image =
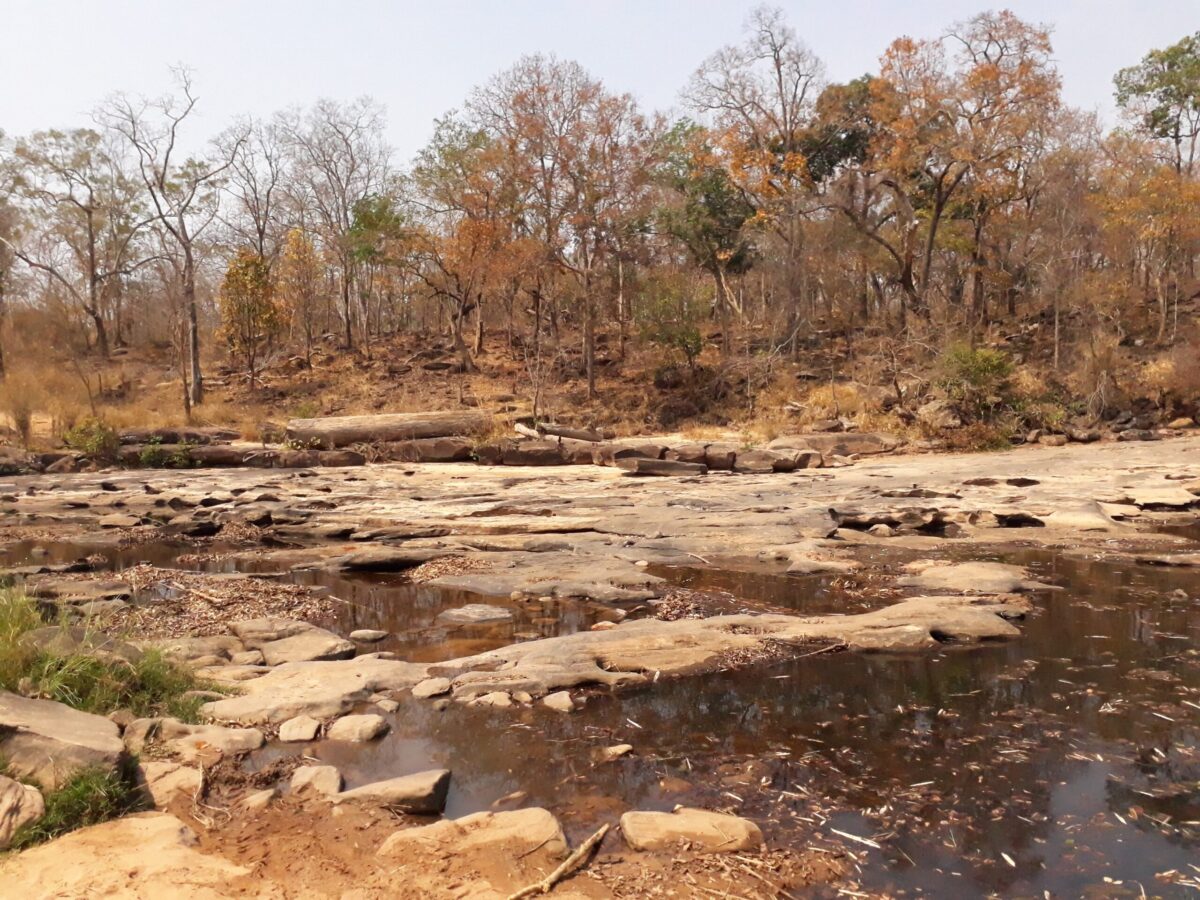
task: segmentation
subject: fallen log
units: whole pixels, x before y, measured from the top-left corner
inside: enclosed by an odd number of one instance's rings
[[[477,410],[419,413],[399,413],[290,420],[285,431],[290,440],[327,449],[342,447],[357,443],[386,442],[465,435],[484,430],[490,423],[490,415]]]
[[[615,460],[615,465],[619,468],[632,475],[669,476],[680,476],[703,475],[708,472],[707,466],[702,463],[696,463],[674,460],[668,460],[650,459],[642,457],[628,457]]]

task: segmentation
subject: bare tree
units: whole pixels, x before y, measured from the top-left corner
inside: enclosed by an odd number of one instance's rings
[[[320,100],[304,115],[296,110],[280,116],[278,123],[288,147],[296,195],[308,204],[327,250],[337,261],[340,272],[340,289],[345,342],[348,349],[354,346],[352,303],[356,272],[354,245],[351,237],[356,211],[363,201],[386,192],[390,179],[390,149],[383,138],[384,112],[381,106],[369,98],[363,97],[351,103],[341,104],[329,99]]]
[[[222,220],[239,244],[252,247],[261,259],[273,264],[281,249],[284,232],[283,213],[287,198],[286,169],[287,161],[281,131],[278,122],[243,121],[226,130],[216,139],[222,157],[232,160],[223,184],[224,193],[231,201],[222,214]]]
[[[190,372],[190,402],[193,406],[203,401],[203,381],[201,368],[199,319],[196,292],[196,252],[199,238],[216,219],[219,208],[218,190],[222,176],[230,167],[245,138],[236,136],[228,140],[214,159],[201,159],[181,156],[180,130],[195,109],[197,101],[189,71],[179,68],[174,71],[178,84],[178,93],[165,95],[155,100],[115,95],[99,114],[100,121],[124,137],[135,151],[138,171],[159,224],[171,238],[180,258],[178,268],[182,298],[187,320],[188,365]]]
[[[68,132],[41,132],[17,143],[13,154],[23,172],[16,182],[16,192],[25,206],[30,226],[11,247],[11,252],[26,265],[58,283],[94,325],[97,349],[106,359],[110,349],[109,325],[113,317],[112,302],[120,289],[119,279],[140,266],[135,242],[148,220],[138,212],[135,184],[131,181],[121,149],[95,130],[81,129]]]

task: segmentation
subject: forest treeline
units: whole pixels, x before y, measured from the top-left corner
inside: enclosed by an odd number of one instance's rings
[[[241,119],[210,139],[197,133],[200,92],[186,70],[163,98],[113,95],[81,127],[0,138],[0,293],[4,361],[51,346],[80,369],[124,346],[162,347],[176,363],[186,409],[204,401],[204,351],[222,344],[251,375],[280,352],[306,357],[329,335],[368,358],[379,339],[399,332],[440,333],[452,340],[462,369],[473,372],[497,346],[522,359],[534,384],[566,362],[594,394],[597,365],[650,342],[691,367],[702,354],[794,357],[829,341],[875,341],[894,361],[934,354],[951,343],[978,346],[999,331],[1034,327],[1051,348],[1051,367],[1087,372],[1079,392],[1104,394],[1115,349],[1132,340],[1168,353],[1189,338],[1200,240],[1200,32],[1137,60],[1113,60],[1119,126],[1106,131],[1092,114],[1065,105],[1048,30],[1007,12],[981,13],[929,38],[898,37],[883,53],[876,72],[834,83],[779,10],[760,8],[739,39],[702,61],[681,92],[678,115],[646,111],[569,60],[529,55],[490,79],[434,124],[432,138],[411,162],[399,161],[385,139],[385,111],[371,99],[317,102],[263,119]]]

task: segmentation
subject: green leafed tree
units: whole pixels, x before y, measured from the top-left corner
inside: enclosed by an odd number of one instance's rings
[[[757,211],[744,193],[732,180],[703,128],[688,120],[677,124],[665,137],[659,179],[669,190],[668,199],[659,209],[660,228],[684,244],[695,263],[713,277],[716,288],[716,308],[722,324],[723,346],[728,350],[731,333],[730,314],[736,303],[729,281],[730,276],[747,272],[755,262],[752,222]]]
[[[1196,161],[1197,144],[1200,139],[1200,31],[1168,47],[1150,51],[1139,64],[1120,70],[1114,78],[1117,104],[1137,116],[1141,126],[1148,134],[1167,143],[1172,156],[1172,163],[1178,173],[1191,175]]]

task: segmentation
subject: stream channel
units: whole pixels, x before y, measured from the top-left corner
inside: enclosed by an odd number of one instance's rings
[[[996,555],[977,549],[957,558],[984,558],[1030,566],[1036,577],[1064,589],[1040,594],[1016,641],[980,647],[953,647],[920,656],[831,653],[589,696],[584,710],[568,716],[539,707],[503,710],[454,704],[444,711],[404,696],[388,736],[369,745],[319,742],[308,745],[269,745],[247,762],[255,768],[297,751],[341,768],[348,786],[442,766],[454,771],[446,816],[460,816],[522,791],[520,802],[555,811],[574,840],[628,809],[669,809],[680,803],[732,811],[759,821],[770,845],[851,854],[854,889],[910,896],[1095,896],[1195,896],[1200,878],[1200,570],[1143,566],[1042,550],[1009,548]],[[394,635],[378,647],[417,661],[444,660],[527,639],[570,633],[611,616],[603,605],[573,599],[532,605],[408,583],[401,577],[348,577],[319,571],[281,576],[324,588],[346,603],[334,629],[379,628]],[[780,573],[654,568],[682,588],[717,594],[741,608],[810,614],[860,612],[895,598],[857,579],[793,578]],[[482,628],[442,627],[436,617],[446,609],[481,602],[510,608],[512,620]],[[165,544],[103,551],[114,570],[142,562],[170,566],[187,548]],[[46,544],[36,562],[60,562],[88,555],[87,546]],[[633,744],[633,754],[597,765],[598,750],[619,743]],[[11,545],[6,556],[10,565],[30,562],[32,545]],[[876,571],[906,560],[885,556],[867,562]]]

